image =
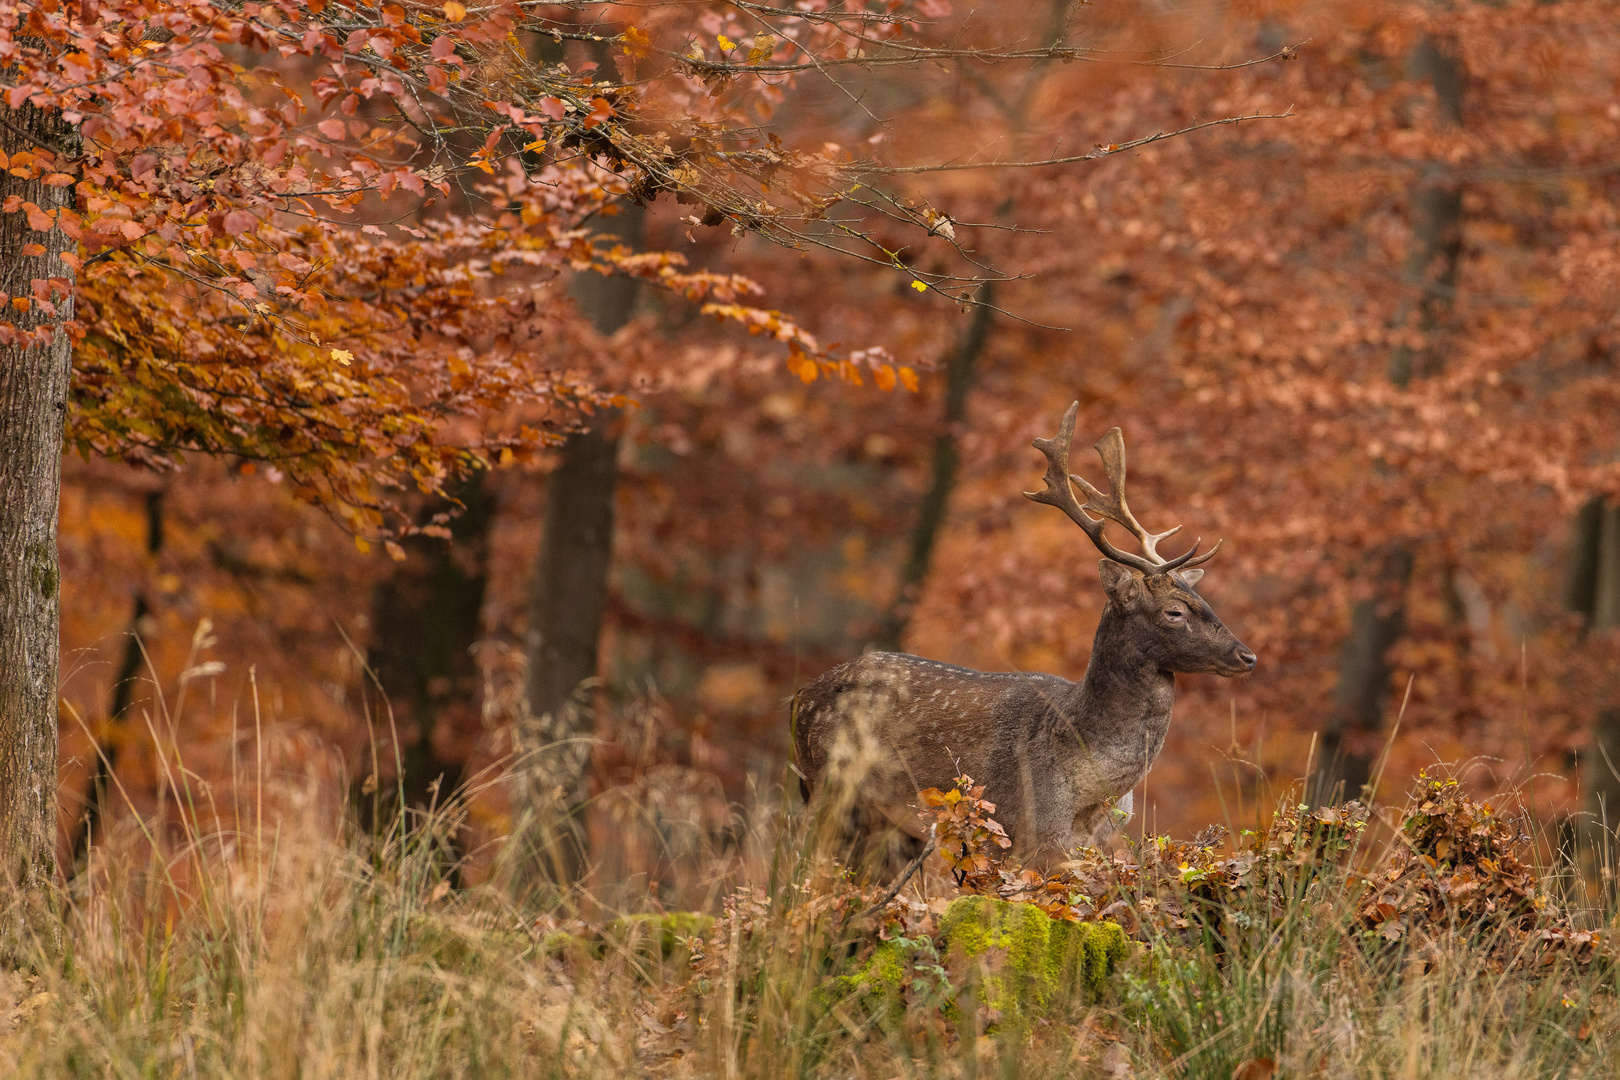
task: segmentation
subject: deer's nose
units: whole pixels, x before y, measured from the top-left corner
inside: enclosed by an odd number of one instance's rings
[[[1235,656],[1239,663],[1243,665],[1247,670],[1253,670],[1257,662],[1257,655],[1245,646],[1239,646],[1235,652]]]

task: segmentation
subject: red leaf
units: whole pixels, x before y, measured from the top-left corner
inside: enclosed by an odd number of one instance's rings
[[[250,231],[256,227],[258,220],[250,211],[238,209],[226,214],[223,222],[225,230],[229,235],[238,236]]]
[[[607,99],[599,96],[592,99],[593,111],[585,118],[584,126],[590,128],[604,122],[617,114],[617,111]]]

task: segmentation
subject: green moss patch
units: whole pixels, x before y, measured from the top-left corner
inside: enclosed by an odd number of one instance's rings
[[[1076,923],[1052,919],[1033,904],[1010,902],[987,896],[964,896],[952,902],[940,921],[944,957],[955,981],[988,1008],[992,1025],[1022,1027],[1063,999],[1095,1000],[1102,995],[1112,972],[1130,953],[1122,928],[1112,923]]]
[[[627,950],[635,955],[668,960],[684,950],[684,942],[692,937],[705,938],[711,933],[715,922],[714,917],[693,912],[674,912],[665,914],[641,914],[622,917],[607,924],[599,934],[602,941]]]

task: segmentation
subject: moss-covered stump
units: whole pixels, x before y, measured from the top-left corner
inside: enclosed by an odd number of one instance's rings
[[[1101,996],[1114,969],[1130,954],[1122,928],[1112,923],[1075,923],[1053,919],[1034,905],[981,896],[963,896],[950,903],[940,922],[941,950],[954,981],[987,1009],[990,1026],[1022,1028],[1061,1000],[1094,1000]]]

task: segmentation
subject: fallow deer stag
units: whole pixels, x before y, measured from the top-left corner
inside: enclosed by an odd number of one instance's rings
[[[1048,459],[1044,490],[1025,497],[1057,507],[1078,524],[1104,556],[1100,575],[1106,598],[1085,677],[1078,683],[1048,674],[987,673],[897,653],[871,653],[832,669],[800,689],[791,702],[796,761],[805,795],[823,791],[855,842],[898,829],[903,846],[915,850],[923,829],[915,807],[922,788],[948,789],[963,771],[982,783],[1015,847],[1027,861],[1048,862],[1103,839],[1131,812],[1130,795],[1162,749],[1172,713],[1175,672],[1242,675],[1254,669],[1257,657],[1227,629],[1194,589],[1219,544],[1200,557],[1198,545],[1167,560],[1156,550],[1178,527],[1156,534],[1146,531],[1126,505],[1126,462],[1122,433],[1116,426],[1095,443],[1110,484],[1106,495],[1069,471],[1068,458],[1079,402],[1069,408],[1056,438],[1033,443]],[[1118,549],[1104,533],[1106,519],[1125,526],[1140,542],[1141,556]],[[1087,496],[1078,502],[1071,481]]]

